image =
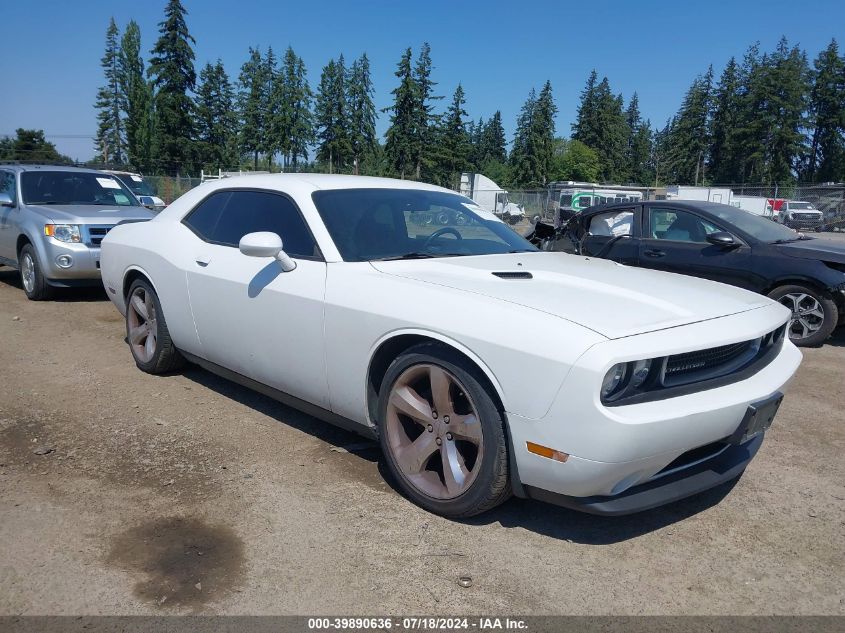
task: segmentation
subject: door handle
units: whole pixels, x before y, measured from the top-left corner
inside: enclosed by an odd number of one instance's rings
[[[645,251],[644,250],[644,255],[648,257],[657,258],[664,257],[666,253],[662,250],[656,249],[650,249]]]
[[[206,256],[197,256],[195,259],[195,263],[200,266],[202,267],[206,267],[210,262],[210,258]]]

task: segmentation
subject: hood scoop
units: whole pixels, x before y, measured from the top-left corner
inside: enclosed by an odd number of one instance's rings
[[[529,272],[519,271],[500,271],[496,272],[492,272],[493,275],[502,279],[533,279],[533,275]]]

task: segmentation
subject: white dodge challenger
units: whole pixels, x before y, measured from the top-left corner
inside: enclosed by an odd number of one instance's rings
[[[539,251],[472,200],[445,189],[409,181],[347,176],[288,174],[244,176],[205,184],[185,194],[150,221],[117,225],[102,242],[101,271],[107,293],[126,319],[127,341],[138,368],[149,373],[170,372],[189,360],[325,420],[378,439],[391,474],[408,498],[432,512],[462,518],[493,508],[513,494],[601,514],[627,514],[676,500],[739,477],[756,452],[782,401],[782,390],[800,364],[800,351],[783,335],[791,313],[784,307],[758,294],[695,278],[622,266],[602,259]]]

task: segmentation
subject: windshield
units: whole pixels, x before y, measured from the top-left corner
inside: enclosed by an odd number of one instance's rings
[[[799,233],[771,220],[736,208],[728,205],[718,204],[710,204],[703,207],[709,212],[761,242],[772,243],[784,241],[793,241],[799,239]]]
[[[155,196],[155,193],[146,181],[142,177],[137,175],[121,174],[118,177],[121,182],[129,188],[132,192],[138,196]]]
[[[789,210],[815,210],[812,204],[807,202],[789,202]]]
[[[26,204],[55,205],[81,205],[136,206],[137,202],[131,192],[117,179],[110,175],[90,172],[56,171],[39,171],[21,173],[21,185],[23,200]]]
[[[533,251],[537,249],[490,213],[483,210],[471,200],[459,195],[436,191],[397,189],[344,189],[318,191],[312,194],[314,202],[344,261],[364,261],[380,259],[418,258],[493,254],[520,251]]]

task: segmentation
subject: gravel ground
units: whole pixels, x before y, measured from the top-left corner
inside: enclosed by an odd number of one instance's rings
[[[388,614],[845,614],[845,431],[842,395],[845,376],[845,332],[819,349],[805,350],[805,359],[760,453],[740,482],[655,511],[616,519],[594,517],[519,499],[473,520],[456,522],[430,515],[407,502],[386,480],[374,445],[198,369],[160,378],[138,372],[125,345],[122,319],[101,291],[65,292],[54,303],[27,302],[13,270],[0,270],[0,614]],[[471,576],[472,587],[459,587],[459,576]]]

